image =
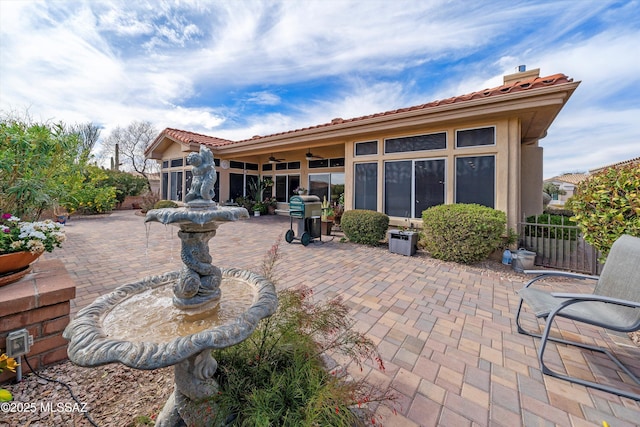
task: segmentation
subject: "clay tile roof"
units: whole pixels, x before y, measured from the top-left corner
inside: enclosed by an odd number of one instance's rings
[[[237,143],[259,140],[265,138],[287,135],[309,130],[325,128],[376,118],[394,115],[412,111],[426,110],[443,105],[459,104],[478,99],[482,99],[520,92],[572,82],[574,80],[561,73],[545,77],[531,77],[518,81],[513,81],[494,88],[485,89],[467,94],[414,106],[347,119],[337,118],[332,119],[331,122],[283,132],[262,136],[258,135],[239,141],[232,141],[187,131],[170,128],[165,129],[151,145],[147,151],[165,134],[185,144],[195,143],[213,147],[221,147]]]
[[[166,128],[161,134],[169,136],[176,140],[188,145],[192,143],[201,144],[212,147],[218,147],[234,143],[234,141],[227,140],[219,138],[196,133],[192,132],[170,128]]]
[[[574,82],[572,79],[560,73],[544,77],[531,77],[523,80],[510,82],[500,86],[449,98],[430,102],[425,104],[409,107],[363,116],[347,119],[334,118],[331,122],[303,128],[262,136],[262,138],[291,134],[308,130],[355,122],[367,119],[393,115],[409,111],[424,110],[439,106],[460,103],[473,100],[532,90],[535,89],[567,83]],[[242,142],[257,138],[254,137],[237,142]]]
[[[624,165],[629,164],[636,164],[640,165],[640,157],[636,157],[631,159],[604,166],[596,168],[590,170],[590,173],[596,173],[603,170],[611,167],[615,167]]]
[[[546,180],[544,181],[552,182],[550,181],[558,182],[556,181],[565,182],[571,184],[578,184],[589,177],[589,175],[585,173],[569,173],[558,176]]]

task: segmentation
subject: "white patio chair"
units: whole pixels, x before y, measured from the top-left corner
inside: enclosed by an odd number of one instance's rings
[[[614,242],[600,276],[595,276],[557,271],[525,271],[525,273],[540,274],[528,282],[518,293],[521,298],[516,316],[517,332],[541,339],[538,354],[539,363],[544,374],[640,401],[640,381],[609,349],[549,336],[556,316],[565,317],[574,321],[593,325],[615,331],[628,333],[640,330],[640,238],[624,235]],[[637,393],[555,372],[546,366],[543,359],[547,341],[571,345],[605,354],[639,386]],[[535,282],[553,276],[558,276],[586,280],[598,280],[592,294],[547,292],[531,287]],[[546,318],[546,323],[542,335],[523,329],[520,322],[523,301],[531,308],[537,318]]]

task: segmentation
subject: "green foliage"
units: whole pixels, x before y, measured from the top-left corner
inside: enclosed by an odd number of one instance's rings
[[[262,214],[266,214],[267,212],[267,204],[266,204],[263,202],[255,202],[252,206],[251,212],[252,211],[257,211],[261,213]]]
[[[235,199],[235,201],[240,207],[244,207],[248,212],[252,212],[254,204],[255,204],[255,200],[249,197],[244,197],[240,196]]]
[[[584,235],[585,240],[600,251],[606,257],[614,241],[622,235],[627,234],[640,237],[640,165],[629,164],[617,167],[612,167],[592,176],[577,185],[574,195],[570,201],[570,207],[576,215],[572,219],[577,222]]]
[[[222,350],[213,351],[213,355],[219,364],[217,378],[221,392],[212,398],[212,402],[219,406],[218,422],[237,415],[234,426],[355,426],[364,421],[349,408],[370,402],[392,401],[394,396],[373,388],[362,381],[346,381],[338,375],[340,370],[326,371],[320,354],[330,350],[347,355],[357,366],[367,359],[376,363],[380,369],[384,367],[372,341],[352,329],[353,322],[349,316],[349,309],[339,298],[320,303],[312,301],[312,290],[304,288],[279,291],[279,308],[275,314],[261,323],[252,336],[241,344]]]
[[[385,214],[376,211],[355,209],[344,212],[341,219],[341,227],[348,239],[352,242],[375,246],[384,239],[389,223],[389,217]]]
[[[571,229],[563,228],[563,226],[575,227],[577,224],[569,218],[562,215],[541,214],[527,217],[524,227],[524,235],[527,236],[567,240],[576,240],[578,234],[577,229]]]
[[[543,192],[549,195],[549,196],[560,195],[565,195],[566,191],[565,190],[561,190],[558,185],[554,184],[551,182],[545,182],[543,185]]]
[[[24,222],[9,213],[3,213],[0,217],[0,254],[4,254],[25,251],[29,251],[33,253],[51,252],[56,247],[60,247],[65,238],[63,226],[49,220],[34,222]]]
[[[109,175],[106,171],[96,166],[87,166],[83,171],[68,175],[63,183],[65,190],[60,202],[70,213],[77,212],[84,214],[95,214],[109,212],[115,207],[117,191],[115,187],[109,185]]]
[[[42,211],[53,206],[56,200],[66,196],[64,182],[68,177],[77,175],[86,164],[87,158],[76,158],[80,142],[77,135],[65,133],[63,125],[34,124],[13,120],[1,120],[0,125],[0,211],[9,212],[28,221],[38,219]]]
[[[125,196],[136,196],[141,194],[144,190],[148,188],[148,180],[142,176],[135,175],[126,172],[115,170],[104,170],[106,177],[100,184],[100,186],[108,186],[115,187],[117,202],[120,203],[124,202]]]
[[[179,206],[174,201],[168,200],[160,200],[155,203],[153,207],[155,209],[172,208],[176,208]]]
[[[328,371],[322,355],[327,353],[344,355],[354,366],[362,368],[367,361],[384,371],[384,366],[374,343],[353,328],[354,321],[349,317],[349,308],[338,298],[319,303],[313,301],[312,290],[304,287],[278,291],[279,305],[275,315],[262,321],[252,335],[242,343],[222,350],[213,350],[213,356],[218,362],[216,379],[220,386],[219,394],[211,398],[212,411],[203,417],[202,426],[228,425],[226,420],[235,419],[233,426],[358,426],[370,422],[374,414],[368,403],[392,405],[395,400],[393,392],[381,390],[360,380],[347,381],[341,367]],[[281,257],[278,240],[269,250],[260,265],[261,275],[273,282],[275,268]]]
[[[491,252],[502,246],[502,236],[506,230],[506,216],[504,212],[476,204],[452,204],[433,206],[422,213],[423,224],[422,239],[425,248],[434,258],[462,263],[473,263],[487,258]]]
[[[574,216],[574,212],[570,209],[569,210],[566,206],[563,208],[551,207],[547,207],[544,211],[545,214],[563,216],[569,218],[573,216]]]

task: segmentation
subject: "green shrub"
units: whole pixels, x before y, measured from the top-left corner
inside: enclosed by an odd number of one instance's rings
[[[115,207],[116,201],[116,189],[113,187],[95,187],[90,183],[86,183],[83,187],[73,193],[74,203],[65,205],[70,213],[76,211],[83,214],[97,214],[111,211]]]
[[[11,213],[25,221],[36,221],[45,209],[54,207],[58,201],[68,196],[65,186],[67,180],[77,175],[82,179],[80,171],[85,165],[85,158],[76,158],[79,145],[77,135],[72,135],[64,132],[64,125],[36,124],[25,121],[1,118],[0,123],[0,211]]]
[[[353,242],[369,245],[376,245],[385,238],[389,223],[389,217],[385,214],[379,212],[368,210],[361,210],[357,209],[344,212],[341,219],[341,227],[348,239]]]
[[[464,263],[473,263],[487,258],[490,253],[502,245],[502,236],[506,230],[506,216],[504,212],[476,204],[453,204],[451,205],[437,205],[422,212],[423,226],[423,240],[426,250],[435,258],[443,260]]]
[[[555,215],[562,216],[570,218],[570,217],[574,216],[574,212],[570,209],[569,210],[566,206],[563,208],[551,207],[547,207],[543,212],[543,213],[551,215]]]
[[[76,211],[85,214],[94,214],[108,212],[112,210],[115,206],[117,201],[117,191],[115,187],[104,184],[108,176],[106,171],[96,166],[87,166],[81,173],[71,174],[67,177],[63,183],[66,190],[64,198],[61,199],[61,204],[71,213]]]
[[[172,208],[176,208],[179,206],[174,201],[168,200],[160,200],[155,203],[153,207],[155,209]]]
[[[567,240],[576,240],[578,234],[577,229],[568,229],[560,227],[562,226],[571,226],[575,227],[577,224],[568,217],[561,215],[552,215],[544,213],[546,214],[529,216],[526,219],[523,232],[525,236],[538,237]]]
[[[116,197],[118,203],[123,203],[127,195],[128,196],[138,196],[146,189],[148,189],[148,182],[146,178],[126,172],[114,170],[104,170],[105,178],[100,184],[100,186],[111,186],[116,188]]]
[[[234,418],[233,426],[339,426],[349,427],[368,424],[376,417],[368,403],[394,406],[396,396],[391,389],[382,390],[362,380],[348,380],[342,369],[327,370],[322,354],[338,354],[353,366],[362,368],[365,361],[384,371],[384,365],[373,341],[355,329],[349,308],[339,297],[317,303],[310,288],[278,290],[278,308],[275,314],[261,322],[251,336],[240,344],[212,353],[218,364],[215,378],[220,386],[220,392],[211,398],[212,410],[202,415],[202,425],[217,425]],[[267,253],[261,266],[261,274],[270,280],[274,279],[274,269],[280,258],[279,243],[275,243]]]
[[[640,165],[629,165],[609,168],[592,176],[578,184],[574,194],[570,200],[570,207],[576,215],[572,219],[577,222],[584,235],[586,241],[602,252],[605,259],[614,241],[624,234],[640,236]]]

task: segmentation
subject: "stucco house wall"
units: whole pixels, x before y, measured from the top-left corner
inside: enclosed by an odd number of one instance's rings
[[[167,188],[167,174],[182,170],[181,193],[188,191],[186,155],[203,144],[211,148],[216,159],[219,176],[219,201],[224,202],[241,192],[247,180],[268,177],[276,181],[271,193],[263,196],[278,196],[283,209],[296,184],[308,188],[326,178],[332,181],[324,193],[336,199],[335,189],[344,189],[346,210],[365,207],[389,214],[392,225],[421,225],[421,209],[427,203],[456,203],[477,197],[482,203],[506,212],[509,226],[515,229],[524,212],[528,215],[542,212],[542,148],[537,145],[557,115],[579,84],[561,74],[540,78],[538,69],[506,76],[502,86],[413,107],[345,120],[340,117],[324,124],[241,141],[230,141],[176,129],[165,129],[147,149],[146,155],[161,162],[162,187]],[[172,160],[181,159],[182,163],[172,168]],[[310,151],[314,158],[305,158]]]

